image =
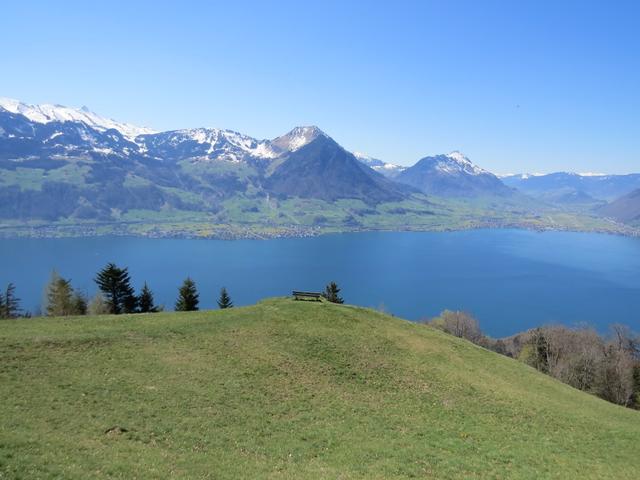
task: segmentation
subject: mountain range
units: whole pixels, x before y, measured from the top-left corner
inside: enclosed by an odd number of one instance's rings
[[[501,176],[503,183],[537,199],[560,205],[582,209],[588,209],[598,214],[617,221],[634,225],[640,225],[640,174],[612,175],[588,173],[580,174],[569,172],[558,172],[550,174],[540,175],[524,174]]]
[[[394,178],[396,177],[407,168],[407,167],[386,162],[372,157],[360,152],[353,152],[355,157],[361,162],[381,174],[389,178]]]
[[[584,200],[607,202],[612,201],[640,187],[640,174],[616,175],[592,174],[580,174],[568,172],[557,172],[549,174],[541,175],[522,174],[502,176],[501,180],[507,185],[530,195],[542,198],[548,198],[559,197],[563,195],[579,195]]]
[[[77,109],[56,105],[30,105],[2,97],[0,101],[0,219],[10,222],[109,222],[157,220],[192,220],[211,224],[328,225],[374,225],[395,228],[430,222],[437,216],[445,226],[447,217],[466,223],[471,200],[482,198],[491,211],[481,213],[485,222],[504,217],[499,210],[539,217],[543,204],[522,194],[518,190],[541,198],[542,187],[521,177],[500,178],[474,164],[460,152],[425,157],[409,168],[346,150],[316,126],[302,126],[274,139],[256,139],[234,131],[211,128],[186,129],[160,132],[105,118],[84,107]],[[613,196],[616,189],[610,180],[599,189]],[[636,177],[625,180],[630,192]],[[402,217],[389,222],[389,216]]]

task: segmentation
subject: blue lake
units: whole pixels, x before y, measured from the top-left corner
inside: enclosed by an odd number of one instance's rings
[[[292,289],[319,290],[330,280],[338,282],[348,303],[384,309],[398,316],[413,320],[434,316],[445,308],[467,310],[478,318],[484,331],[493,336],[504,336],[535,326],[548,323],[589,324],[605,332],[610,324],[620,322],[640,331],[640,239],[596,234],[510,230],[477,230],[447,233],[384,232],[330,235],[307,239],[241,240],[233,241],[107,237],[64,239],[0,239],[0,286],[13,282],[25,308],[36,312],[42,301],[43,289],[53,268],[91,296],[97,291],[92,278],[108,260],[129,268],[136,288],[147,280],[160,304],[173,309],[178,286],[186,276],[191,276],[199,287],[202,308],[213,308],[221,285],[226,286],[237,306],[251,304],[264,297],[288,295]]]

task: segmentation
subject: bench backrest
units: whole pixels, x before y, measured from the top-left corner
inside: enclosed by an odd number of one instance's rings
[[[293,296],[305,296],[309,297],[318,298],[322,296],[322,294],[318,292],[308,292],[298,291],[294,291],[292,292]]]

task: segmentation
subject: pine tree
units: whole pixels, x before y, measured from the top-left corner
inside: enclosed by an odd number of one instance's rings
[[[175,311],[193,311],[198,310],[199,298],[195,282],[187,276],[179,290],[179,295],[175,305]]]
[[[105,302],[107,305],[109,313],[113,314],[128,313],[133,313],[136,311],[138,300],[134,293],[134,290],[130,283],[130,277],[127,268],[119,268],[113,263],[108,263],[96,276],[95,281],[103,294]]]
[[[2,292],[0,290],[0,319],[4,319],[5,318],[4,313],[5,315],[5,307],[4,296]]]
[[[85,294],[81,293],[83,292],[76,291],[73,296],[72,302],[73,302],[74,315],[86,315],[88,311],[88,301]]]
[[[330,302],[340,304],[344,303],[343,298],[338,294],[341,290],[336,283],[332,281],[327,285],[322,296]]]
[[[220,309],[232,308],[233,307],[233,303],[225,287],[223,287],[220,292],[220,295],[218,300],[217,303]]]
[[[84,295],[80,292],[76,292],[73,288],[70,281],[62,277],[54,270],[51,275],[51,278],[45,289],[46,294],[45,299],[46,304],[45,309],[45,315],[50,316],[86,315],[87,311],[87,301]]]
[[[63,278],[54,270],[51,275],[51,278],[46,288],[46,305],[45,312],[47,316],[65,316],[74,314],[73,290],[70,281]]]
[[[153,313],[158,311],[158,309],[154,303],[154,297],[152,292],[148,286],[145,281],[139,297],[139,311],[142,313]]]
[[[133,287],[131,289],[131,293],[126,295],[124,298],[122,311],[127,314],[132,313],[138,313],[138,305],[139,299],[134,293]]]
[[[0,318],[17,318],[20,314],[20,299],[16,297],[15,292],[15,286],[13,283],[9,283],[7,286],[3,296],[4,298],[2,305],[2,311],[0,314]]]

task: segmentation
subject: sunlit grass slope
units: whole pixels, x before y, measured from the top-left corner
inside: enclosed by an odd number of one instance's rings
[[[20,320],[0,322],[0,478],[298,478],[594,478],[637,479],[640,471],[640,414],[605,402],[564,385],[521,364],[429,328],[362,308],[274,299],[249,307],[224,311],[89,318]]]

